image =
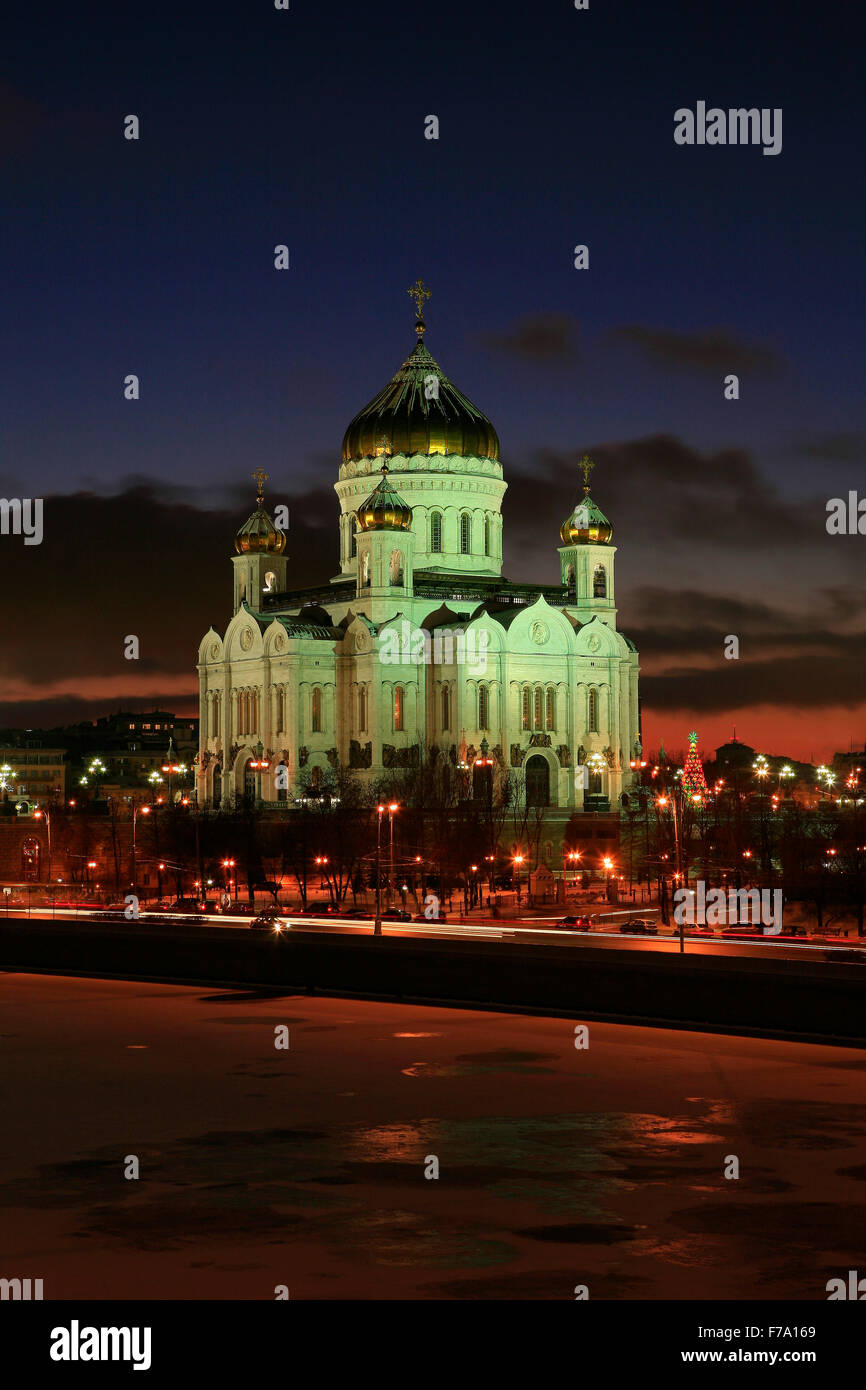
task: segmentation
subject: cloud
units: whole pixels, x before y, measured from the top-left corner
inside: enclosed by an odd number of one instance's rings
[[[863,671],[866,667],[866,635],[861,634],[855,639],[848,639],[817,660],[807,653],[750,662],[720,660],[716,668],[680,667],[656,675],[644,673],[641,678],[641,696],[644,708],[668,713],[673,710],[686,709],[699,713],[717,713],[769,705],[781,710],[819,710],[829,705],[851,709],[863,704]]]
[[[92,716],[134,695],[171,700],[175,706],[186,689],[193,698],[197,687],[195,664],[199,640],[211,625],[223,630],[232,616],[232,558],[235,532],[254,508],[254,499],[248,492],[235,508],[205,508],[183,500],[184,489],[159,484],[130,486],[110,497],[81,492],[44,499],[44,540],[40,546],[25,546],[20,537],[4,536],[0,542],[0,587],[7,598],[4,638],[0,652],[0,681],[7,703],[25,710],[30,700],[71,701],[84,694]],[[328,581],[336,567],[337,533],[333,491],[325,486],[293,498],[288,537],[288,586],[300,587]],[[124,637],[135,634],[140,639],[140,661],[124,659]],[[333,548],[322,545],[323,518],[331,519]],[[24,723],[35,726],[35,717],[24,713]]]
[[[840,462],[857,462],[862,461],[866,452],[866,432],[852,431],[854,432],[830,432],[815,436],[794,444],[794,451],[803,457],[823,459]]]
[[[521,547],[533,548],[538,541],[539,497],[543,497],[545,511],[561,521],[570,513],[581,494],[580,458],[588,451],[598,466],[592,477],[592,495],[614,524],[615,537],[619,525],[640,545],[649,536],[656,547],[669,542],[678,546],[696,545],[733,551],[802,545],[826,539],[826,498],[793,499],[764,477],[748,449],[732,447],[702,451],[671,435],[655,435],[634,440],[596,445],[581,442],[573,451],[539,449],[524,469],[509,464],[506,475],[509,485],[504,505],[509,548],[517,535]]]
[[[551,364],[577,361],[578,353],[576,343],[577,330],[575,320],[569,315],[558,312],[520,317],[509,331],[499,334],[494,333],[483,335],[481,341],[483,345],[495,351],[526,361]]]
[[[683,332],[639,324],[619,326],[608,331],[606,341],[613,343],[624,343],[637,349],[647,361],[660,365],[677,367],[700,373],[749,373],[767,376],[778,372],[783,360],[776,350],[765,344],[748,341],[732,330],[720,328]]]

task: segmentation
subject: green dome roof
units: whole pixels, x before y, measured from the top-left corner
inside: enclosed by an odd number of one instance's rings
[[[415,348],[390,381],[350,423],[343,438],[342,457],[344,462],[378,456],[386,452],[397,454],[437,454],[499,459],[499,441],[493,425],[448,379],[422,341],[423,323],[415,324],[420,336]],[[439,391],[430,391],[428,381],[431,376],[436,379]]]

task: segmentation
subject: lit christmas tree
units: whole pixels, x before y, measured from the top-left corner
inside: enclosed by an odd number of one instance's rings
[[[697,750],[697,732],[690,732],[689,737],[690,747],[682,772],[682,786],[685,794],[690,797],[699,796],[704,799],[709,798],[709,790],[705,778],[701,762]]]

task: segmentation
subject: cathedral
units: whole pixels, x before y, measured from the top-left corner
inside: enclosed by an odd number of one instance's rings
[[[502,795],[506,783],[525,797],[527,805],[557,808],[563,813],[617,810],[619,795],[633,782],[628,763],[640,755],[637,649],[617,628],[613,528],[590,494],[590,461],[584,458],[582,495],[559,530],[557,583],[516,583],[502,577],[504,480],[497,434],[489,419],[447,378],[425,344],[424,302],[430,295],[419,280],[414,287],[416,345],[394,376],[346,428],[335,489],[339,503],[339,571],[324,587],[289,588],[285,537],[264,506],[265,473],[257,472],[257,507],[234,537],[233,615],[223,634],[211,628],[199,648],[200,740],[197,769],[199,805],[214,808],[247,797],[288,804],[327,785],[330,769],[352,769],[370,782],[435,752],[461,770],[463,795]]]

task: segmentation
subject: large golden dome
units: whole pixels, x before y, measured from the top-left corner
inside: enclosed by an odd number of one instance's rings
[[[368,499],[358,508],[357,519],[359,531],[381,530],[394,530],[407,531],[411,529],[412,519],[412,508],[404,502],[388,482],[388,464],[383,462],[381,480]]]
[[[499,459],[499,441],[493,425],[448,379],[423,343],[425,326],[419,314],[415,324],[417,339],[415,348],[390,381],[349,424],[343,439],[342,456],[344,462],[379,456],[387,450],[394,454],[437,454]],[[419,283],[410,293],[417,299],[430,296]]]
[[[277,529],[272,519],[263,506],[263,485],[268,476],[260,468],[252,475],[257,483],[257,509],[240,528],[236,534],[234,543],[237,554],[262,553],[278,555],[283,553],[287,544],[285,534]]]

